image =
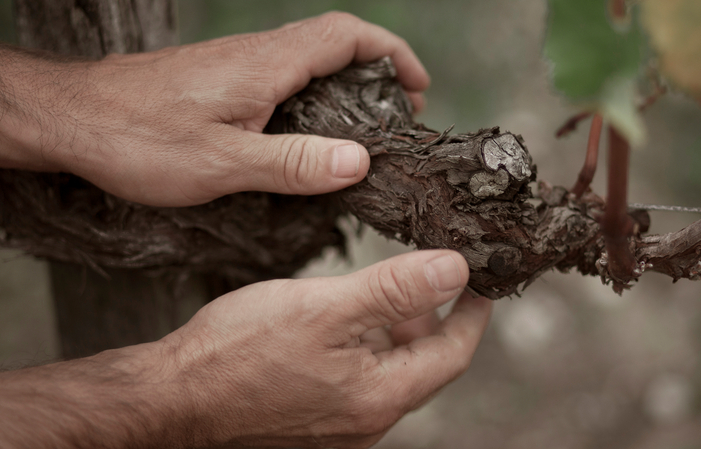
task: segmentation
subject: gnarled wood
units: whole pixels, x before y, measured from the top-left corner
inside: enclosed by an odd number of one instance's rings
[[[42,256],[106,267],[157,268],[178,275],[212,269],[226,276],[235,285],[291,274],[328,245],[343,246],[343,240],[334,223],[345,210],[389,236],[422,248],[453,248],[463,253],[471,268],[470,288],[493,299],[515,293],[545,271],[555,268],[565,271],[575,267],[584,274],[600,275],[605,282],[611,281],[603,255],[604,241],[598,221],[606,206],[601,198],[590,192],[577,199],[564,189],[540,182],[538,196],[533,196],[528,185],[535,180],[535,167],[521,137],[495,128],[458,136],[430,130],[412,121],[410,103],[395,80],[392,64],[387,59],[367,66],[349,68],[334,76],[317,80],[278,108],[266,131],[271,132],[300,132],[353,139],[367,147],[373,157],[370,172],[364,181],[339,193],[312,197],[295,197],[258,193],[233,194],[206,205],[181,209],[144,207],[115,198],[88,186],[71,192],[78,198],[63,198],[50,186],[21,181],[26,174],[17,173],[1,187],[0,205],[13,211],[35,198],[32,208],[40,212],[18,216],[0,211],[7,234],[2,243]],[[639,273],[649,268],[677,278],[698,278],[700,222],[682,232],[664,237],[641,237],[649,218],[641,213],[634,238]]]

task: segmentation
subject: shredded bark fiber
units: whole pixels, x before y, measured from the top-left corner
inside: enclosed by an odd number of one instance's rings
[[[459,251],[471,265],[470,290],[493,299],[514,294],[552,267],[566,272],[575,266],[582,274],[598,275],[606,283],[611,282],[599,220],[606,203],[589,190],[578,200],[565,189],[540,182],[537,197],[529,189],[536,178],[536,168],[521,137],[495,128],[457,135],[434,131],[412,121],[412,106],[394,78],[395,70],[388,58],[362,67],[351,67],[335,75],[317,80],[278,108],[265,131],[315,134],[355,140],[365,146],[373,157],[370,172],[363,182],[335,194],[307,197],[251,192],[230,195],[205,205],[186,208],[154,208],[131,203],[105,193],[75,176],[0,170],[0,245],[52,260],[81,263],[100,271],[101,267],[151,269],[176,273],[213,272],[225,275],[234,287],[277,277],[288,277],[331,245],[343,251],[345,239],[336,224],[341,215],[350,212],[385,235],[420,248],[450,248]],[[641,236],[648,229],[649,217],[643,211],[632,211],[636,232],[630,243],[638,263],[636,278],[647,269],[678,278],[698,279],[701,272],[701,222],[666,236]],[[629,286],[613,282],[618,291]]]

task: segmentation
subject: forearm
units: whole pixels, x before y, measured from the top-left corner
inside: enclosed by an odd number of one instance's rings
[[[101,353],[88,358],[14,371],[0,373],[0,448],[52,447],[59,448],[134,448],[161,447],[167,440],[170,444],[174,426],[166,434],[166,422],[173,419],[172,409],[177,397],[177,390],[169,376],[168,366],[162,362],[162,343],[153,343]]]
[[[22,49],[0,43],[0,167],[42,171],[60,171],[64,169],[66,155],[82,135],[76,113],[81,105],[89,84],[85,82],[90,72],[90,63]]]

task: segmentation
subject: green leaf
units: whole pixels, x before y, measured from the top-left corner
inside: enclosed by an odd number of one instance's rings
[[[645,40],[636,15],[624,27],[619,24],[614,25],[608,15],[608,0],[548,0],[549,6],[548,28],[544,52],[551,64],[551,76],[555,88],[574,104],[599,112],[636,146],[643,142],[645,133],[643,125],[636,108],[636,83],[640,67],[644,61],[643,52]]]
[[[636,102],[637,94],[637,80],[629,77],[612,77],[606,81],[601,93],[598,109],[604,119],[613,125],[622,135],[626,137],[631,145],[638,146],[642,144],[645,140],[645,127],[641,115],[638,111]]]

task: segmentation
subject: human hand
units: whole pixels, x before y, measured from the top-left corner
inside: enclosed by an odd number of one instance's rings
[[[5,166],[71,172],[118,196],[141,203],[158,206],[185,206],[203,203],[229,193],[252,190],[294,194],[317,194],[341,189],[362,180],[370,165],[366,149],[349,141],[314,136],[261,134],[276,106],[307,85],[311,78],[333,74],[353,62],[369,62],[389,55],[397,68],[399,79],[418,108],[422,105],[421,93],[429,84],[428,75],[406,42],[390,32],[345,13],[330,13],[267,32],[239,35],[148,53],[110,56],[99,62],[44,61],[35,71],[29,86],[14,86],[13,80],[20,84],[30,70],[11,56],[5,81],[27,102],[15,101],[31,110],[15,124],[24,128],[19,139],[42,155],[40,162],[20,164],[28,152],[8,157]]]
[[[430,312],[461,292],[468,279],[467,265],[461,256],[446,249],[405,254],[344,277],[272,281],[252,285],[219,298],[200,310],[185,326],[156,342],[105,351],[87,358],[0,373],[0,447],[102,447],[109,448],[254,446],[366,448],[376,442],[401,416],[425,402],[440,388],[466,370],[489,319],[491,302],[484,298],[474,299],[463,293],[444,322],[434,322]],[[392,339],[381,330],[392,324]]]
[[[424,403],[442,387],[466,370],[488,322],[492,301],[462,293],[452,312],[431,335],[425,335],[398,347],[375,345],[375,354],[361,340],[366,331],[424,316],[462,291],[468,280],[468,266],[459,254],[444,249],[409,253],[382,262],[348,276],[299,280],[278,280],[251,285],[221,297],[204,307],[183,327],[161,340],[167,360],[161,365],[170,367],[169,384],[178,386],[178,407],[169,407],[175,415],[170,421],[184,423],[169,434],[179,442],[187,441],[194,446],[231,444],[273,447],[367,447],[375,443],[400,417]]]

